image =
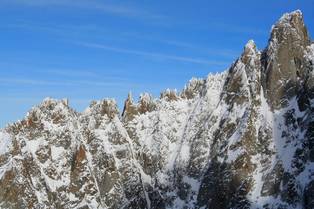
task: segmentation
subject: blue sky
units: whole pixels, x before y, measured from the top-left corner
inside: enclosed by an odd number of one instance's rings
[[[196,0],[192,1],[164,0],[155,1],[149,0],[116,1],[92,0],[0,0],[0,45],[0,127],[22,118],[31,107],[41,102],[45,97],[62,98],[69,98],[71,106],[80,111],[84,110],[91,101],[108,97],[115,98],[121,108],[127,93],[131,90],[136,100],[141,92],[148,92],[156,96],[165,88],[175,88],[180,90],[191,77],[204,77],[211,72],[217,72],[227,69],[240,54],[246,42],[252,38],[260,50],[266,46],[271,26],[283,13],[298,9],[302,9],[310,34],[314,34],[314,0],[281,1],[277,0],[249,1]]]

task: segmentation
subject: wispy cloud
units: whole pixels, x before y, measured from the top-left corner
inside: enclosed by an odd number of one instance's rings
[[[73,30],[71,32],[71,29],[75,29],[76,28],[70,28],[70,26],[64,27],[60,25],[56,26],[45,24],[46,25],[42,25],[34,23],[27,22],[23,20],[24,21],[19,21],[15,23],[9,23],[6,25],[1,27],[3,27],[14,28],[30,30],[33,30],[47,32],[51,33],[65,35],[63,34],[73,33]]]
[[[34,70],[34,72],[41,73],[41,74],[57,76],[68,77],[95,77],[99,76],[95,71],[89,70],[80,70],[62,69],[45,69],[43,70]]]
[[[23,97],[22,98],[19,94],[19,97],[3,96],[0,97],[0,101],[20,102],[31,102],[35,104],[37,104],[45,98],[41,96]],[[86,98],[82,98],[80,99],[70,99],[70,103],[83,104],[87,104],[91,102],[92,100],[93,99]]]
[[[93,10],[101,12],[108,14],[127,17],[131,17],[144,18],[160,20],[166,17],[163,15],[153,13],[146,10],[129,6],[122,5],[110,3],[107,1],[104,3],[103,1],[87,0],[3,0],[3,3],[10,4],[29,6],[36,7],[60,7],[75,8],[87,10]]]
[[[209,55],[223,56],[224,57],[234,58],[238,56],[240,52],[234,50],[228,49],[224,49],[220,48],[218,49],[208,48],[200,46],[197,44],[189,42],[173,40],[169,39],[155,38],[151,36],[148,36],[136,33],[126,33],[125,36],[127,36],[142,40],[146,40],[156,42],[162,43],[168,45],[174,46],[180,48],[189,49],[208,54]]]
[[[75,79],[84,79],[84,80],[77,82],[77,81],[74,83],[82,84],[86,83],[87,80],[93,80],[92,82],[87,82],[87,84],[91,84],[95,82],[94,81],[95,78],[97,80],[101,78],[103,81],[101,82],[96,82],[96,85],[102,85],[99,83],[104,83],[105,80],[106,83],[117,82],[127,82],[130,80],[129,79],[123,76],[118,75],[106,74],[102,73],[103,71],[107,71],[108,73],[108,68],[102,68],[102,70],[94,70],[96,69],[90,70],[84,70],[78,69],[80,70],[66,69],[52,69],[34,70],[34,72],[36,72],[48,77],[52,76],[56,78]],[[113,71],[117,71],[116,69]]]
[[[20,97],[5,96],[1,96],[0,99],[0,101],[11,102],[9,103],[13,102],[14,104],[19,103],[32,103],[33,105],[38,104],[45,98],[43,97],[39,97],[41,96],[35,97],[24,97],[18,96]],[[27,108],[32,108],[30,107],[29,107]]]
[[[4,86],[16,84],[14,85],[23,85],[44,86],[81,86],[108,87],[119,87],[123,86],[128,82],[126,81],[116,81],[118,80],[110,81],[103,81],[105,82],[97,81],[83,80],[67,81],[69,80],[55,81],[37,79],[11,78],[1,78],[0,81],[0,86]]]
[[[170,45],[178,46],[179,47],[193,49],[195,50],[204,52],[212,55],[216,55],[228,57],[234,57],[239,55],[238,52],[235,51],[230,49],[213,49],[201,47],[195,44],[184,42],[177,41],[171,40],[167,40],[163,39],[165,40],[159,40]]]
[[[182,62],[199,64],[208,65],[214,65],[223,66],[227,64],[228,63],[217,61],[213,61],[205,59],[199,58],[188,57],[173,55],[164,54],[152,52],[143,51],[116,47],[105,45],[95,43],[75,42],[75,44],[86,47],[91,48],[101,49],[114,52],[128,54],[142,56],[158,59],[162,59],[169,60],[178,61]]]
[[[216,21],[210,23],[208,29],[212,30],[214,29],[219,30],[230,33],[244,34],[261,35],[265,35],[267,34],[267,30],[262,30],[262,29],[251,26],[236,25],[234,24],[223,22]]]
[[[196,44],[182,41],[178,41],[174,40],[166,39],[155,38],[151,36],[142,35],[137,33],[132,32],[122,33],[115,32],[114,40],[121,39],[136,39],[160,43],[173,46],[175,47],[193,50],[204,53],[208,55],[222,56],[223,57],[234,58],[239,55],[239,52],[229,49],[214,49],[202,47]],[[46,32],[53,33],[57,35],[67,36],[71,37],[71,35],[82,34],[86,33],[87,34],[95,36],[100,36],[105,33],[108,34],[108,31],[104,31],[100,25],[78,25],[80,26],[70,25],[40,25],[33,23],[23,21],[18,23],[7,25],[10,27],[26,29],[31,30],[38,30]]]
[[[230,21],[233,19],[224,18],[226,19],[220,19],[212,18],[212,19],[205,22],[201,20],[197,20],[200,22],[196,22],[195,19],[184,19],[184,21],[177,19],[175,21],[175,25],[178,27],[187,27],[192,28],[195,30],[207,32],[224,32],[227,34],[224,34],[230,36],[230,34],[240,34],[261,35],[265,35],[269,34],[267,28],[262,28],[256,27],[256,23],[255,25],[250,24],[248,21],[242,20],[244,22],[240,23],[235,23]]]
[[[10,29],[15,29],[19,30],[23,32],[27,31],[30,32],[42,33],[46,35],[52,35],[58,41],[62,42],[67,39],[88,38],[88,39],[93,38],[104,38],[104,35],[108,39],[121,40],[126,38],[118,35],[122,32],[116,30],[107,28],[102,25],[98,23],[86,24],[77,24],[45,22],[41,22],[22,20],[15,20],[17,21],[4,24],[0,25],[0,29],[4,29],[5,30]]]

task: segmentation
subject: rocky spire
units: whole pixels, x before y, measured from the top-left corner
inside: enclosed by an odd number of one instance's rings
[[[223,97],[228,104],[232,104],[234,103],[241,104],[245,101],[250,97],[254,97],[260,88],[260,71],[261,67],[260,60],[260,53],[257,49],[255,44],[253,40],[249,40],[245,46],[242,54],[240,58],[230,67],[226,81],[224,87],[224,93]]]
[[[28,112],[27,116],[24,121],[21,122],[26,123],[27,128],[28,127],[38,127],[43,125],[41,121],[49,121],[54,124],[65,123],[70,119],[68,118],[76,117],[77,113],[71,108],[68,105],[68,100],[66,99],[59,100],[50,98],[45,98],[41,104],[33,108]]]
[[[101,114],[104,115],[106,114],[109,118],[113,119],[115,116],[119,114],[119,112],[117,106],[116,101],[112,99],[106,99],[101,102]]]
[[[264,52],[263,56],[264,76],[263,82],[265,86],[267,99],[273,109],[278,109],[286,105],[288,100],[292,97],[295,96],[303,82],[307,71],[306,66],[301,63],[306,63],[304,56],[306,50],[310,43],[310,39],[306,28],[304,24],[302,12],[298,10],[283,15],[277,23],[272,27],[271,36],[269,40],[268,46]]]
[[[205,82],[205,79],[202,79],[192,78],[184,88],[180,95],[181,98],[187,99],[191,99],[198,95],[201,91],[204,86]]]
[[[176,89],[172,90],[173,89],[166,89],[165,91],[161,93],[160,98],[163,99],[167,100],[168,101],[175,101],[179,99],[179,97],[178,97]]]
[[[125,122],[133,119],[135,115],[139,114],[138,113],[136,105],[133,102],[132,93],[130,92],[129,91],[128,96],[124,104],[124,108],[122,114],[123,121],[125,121]]]
[[[147,93],[144,93],[140,95],[140,101],[139,99],[138,109],[139,113],[144,114],[142,113],[150,112],[156,109],[156,105],[153,99],[153,96],[152,95]]]
[[[254,41],[253,40],[249,40],[246,45],[245,44],[244,50],[241,57],[241,61],[245,64],[249,64],[250,58],[257,56],[258,53],[256,45]]]

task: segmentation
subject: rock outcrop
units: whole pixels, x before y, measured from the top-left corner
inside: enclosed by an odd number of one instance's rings
[[[309,61],[304,55],[310,45],[310,39],[305,24],[304,26],[303,17],[301,11],[296,11],[289,14],[284,14],[272,29],[271,35],[268,46],[264,52],[264,66],[266,94],[268,101],[272,106],[272,108],[278,109],[286,105],[287,105],[289,99],[296,95],[303,87],[305,81],[311,68]]]

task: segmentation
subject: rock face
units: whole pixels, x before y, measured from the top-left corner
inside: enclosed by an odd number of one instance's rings
[[[304,24],[302,14],[299,10],[290,14],[285,14],[276,24],[272,29],[271,36],[268,46],[264,52],[264,64],[266,95],[267,98],[272,107],[278,109],[286,105],[287,105],[289,99],[297,95],[300,90],[304,88],[303,84],[307,79],[308,73],[311,69],[309,62],[304,55],[305,51],[307,51],[307,47],[310,46],[310,39],[306,28]]]
[[[149,94],[142,94],[137,104],[129,94],[121,117],[114,100],[94,101],[84,112],[79,113],[70,108],[66,100],[47,99],[32,109],[24,119],[8,126],[0,132],[0,208],[54,208],[67,209],[71,208],[136,209],[287,209],[314,209],[314,46],[311,42],[300,11],[296,11],[285,15],[273,26],[268,46],[264,51],[259,51],[252,40],[247,43],[242,54],[227,71],[209,76],[205,79],[192,79],[181,92],[167,90],[161,94],[160,99],[155,99]]]

